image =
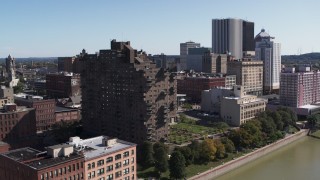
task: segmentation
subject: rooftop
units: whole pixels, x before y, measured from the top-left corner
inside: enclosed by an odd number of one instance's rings
[[[106,146],[102,144],[104,138],[112,139],[105,136],[98,136],[98,137],[82,140],[78,141],[79,145],[76,149],[76,150],[80,150],[82,148],[87,147],[81,152],[84,154],[85,160],[88,160],[97,157],[109,154],[114,152],[117,151],[129,148],[130,147],[136,146],[136,144],[124,141],[117,139],[115,144],[111,146]],[[69,144],[74,144],[71,142],[69,142]]]
[[[65,108],[66,107],[55,106],[55,112],[64,112],[77,111],[77,109]]]

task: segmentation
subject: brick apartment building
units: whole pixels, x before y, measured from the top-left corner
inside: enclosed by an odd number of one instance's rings
[[[83,62],[79,61],[79,59],[76,55],[76,57],[58,57],[58,72],[66,72],[81,73],[83,69]]]
[[[82,91],[82,112],[83,126],[86,131],[95,134],[103,134],[116,137],[136,143],[141,143],[146,140],[157,141],[161,139],[166,140],[169,129],[169,123],[176,120],[176,81],[173,75],[162,68],[156,68],[156,64],[149,60],[145,52],[138,52],[131,47],[129,42],[118,42],[111,40],[111,50],[101,50],[96,54],[87,54],[83,51],[79,60],[84,61],[85,67],[81,77]]]
[[[23,148],[14,150],[1,154],[0,155],[0,177],[4,179],[25,180],[43,180],[47,179],[78,180],[82,179],[87,180],[109,180],[113,179],[134,180],[137,178],[136,173],[136,144],[131,143],[114,138],[110,138],[103,136],[82,140],[78,137],[72,137],[68,143],[47,147],[47,151],[42,152],[31,148]]]
[[[80,80],[80,76],[79,74],[67,73],[60,73],[58,74],[47,74],[46,77],[46,85],[47,95],[51,97],[58,98],[64,98],[72,96],[76,96],[81,95]]]
[[[45,131],[49,129],[55,122],[55,100],[53,99],[42,99],[41,97],[28,95],[15,95],[14,100],[15,98],[15,103],[20,106],[24,106],[35,109],[36,117],[36,130],[40,132],[41,131]]]
[[[33,108],[19,107],[14,104],[5,104],[4,109],[0,111],[0,141],[4,141],[10,144],[16,144],[24,139],[26,139],[30,137],[32,137],[37,134],[36,133],[35,111]],[[28,141],[24,143],[28,144]]]
[[[206,90],[218,87],[227,87],[235,85],[235,76],[229,76],[231,77],[225,76],[220,76],[208,75],[196,74],[188,77],[184,76],[178,78],[177,81],[177,85],[178,93],[181,94],[186,94],[188,98],[190,98],[191,101],[196,102],[200,102],[201,100],[201,94],[203,90]],[[228,81],[225,80],[227,79]]]

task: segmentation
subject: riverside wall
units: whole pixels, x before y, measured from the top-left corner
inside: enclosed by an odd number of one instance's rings
[[[243,165],[253,161],[269,153],[282,147],[307,135],[308,134],[308,130],[307,129],[303,129],[298,132],[294,134],[288,136],[284,138],[266,146],[258,149],[252,152],[238,158],[225,163],[225,164],[221,165],[209,170],[197,175],[190,178],[188,179],[191,180],[206,180],[215,178],[235,169]]]

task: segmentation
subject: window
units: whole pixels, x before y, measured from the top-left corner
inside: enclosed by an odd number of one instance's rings
[[[129,168],[127,168],[123,170],[123,173],[124,175],[129,173]]]
[[[107,166],[106,169],[107,172],[110,171],[114,170],[113,169],[113,165],[109,165],[111,166]]]
[[[131,169],[132,172],[134,172],[134,166],[132,166]]]
[[[94,161],[91,165],[92,168],[95,168],[95,164]]]
[[[117,178],[121,176],[123,174],[121,173],[123,172],[119,171],[115,173],[115,177]]]
[[[104,160],[100,160],[97,162],[97,166],[100,166],[104,164]]]
[[[121,167],[121,162],[119,162],[115,164],[115,169],[117,169]]]
[[[109,174],[111,175],[106,176],[106,180],[113,180],[113,174]]]
[[[112,162],[113,161],[113,157],[109,157],[106,159],[106,163]]]
[[[121,154],[117,154],[115,157],[115,160],[121,159]]]
[[[127,151],[123,153],[124,158],[125,157],[128,157],[129,155],[129,151]]]
[[[134,155],[134,150],[131,150],[131,155]]]
[[[134,163],[134,158],[131,158],[131,163]]]
[[[104,168],[99,169],[97,170],[97,174],[98,176],[104,174]]]
[[[127,176],[127,178],[126,176],[124,180],[130,180],[130,176]]]
[[[124,161],[123,160],[123,164],[124,166],[129,164],[129,159],[128,159]]]
[[[95,177],[95,171],[93,171],[92,173],[91,171],[91,176],[92,178]]]

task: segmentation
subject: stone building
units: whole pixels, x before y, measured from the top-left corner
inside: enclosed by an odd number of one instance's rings
[[[256,60],[254,61],[250,59],[244,58],[241,60],[231,60],[227,62],[227,74],[230,75],[236,75],[236,84],[239,85],[244,86],[244,91],[248,94],[260,96],[263,94],[263,62],[261,61]]]

